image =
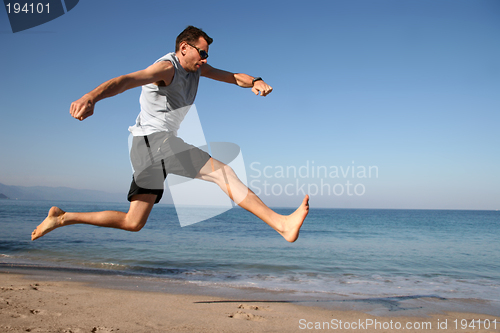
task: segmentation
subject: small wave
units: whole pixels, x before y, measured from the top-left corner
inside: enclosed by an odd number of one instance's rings
[[[89,267],[93,268],[102,269],[121,270],[127,270],[128,268],[128,266],[115,263],[103,262],[101,263],[86,263],[83,265]]]
[[[280,275],[201,271],[185,272],[181,277],[191,283],[202,285],[212,285],[225,286],[233,288],[252,288],[297,293],[332,295],[342,295],[356,297],[387,297],[404,294],[409,295],[436,294],[442,297],[471,299],[476,298],[494,301],[500,301],[500,283],[489,279],[473,279],[469,280],[440,277],[429,278],[413,276],[360,276],[349,274],[336,276],[319,274],[313,277],[308,274],[284,274]]]

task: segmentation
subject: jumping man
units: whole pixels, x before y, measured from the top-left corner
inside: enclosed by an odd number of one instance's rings
[[[96,102],[142,85],[142,91],[140,100],[141,110],[135,125],[129,128],[133,136],[131,159],[135,170],[128,198],[130,205],[128,213],[116,211],[86,212],[66,212],[57,207],[51,208],[46,219],[33,231],[31,238],[34,240],[59,227],[75,224],[88,224],[103,227],[108,227],[137,232],[144,226],[155,203],[159,202],[163,193],[163,183],[168,173],[214,182],[238,205],[257,216],[284,237],[288,242],[293,242],[298,238],[300,229],[309,211],[308,195],[295,212],[287,216],[278,214],[265,205],[259,198],[238,179],[232,168],[213,158],[207,152],[186,143],[176,135],[181,122],[190,106],[194,103],[200,76],[252,89],[256,95],[265,96],[272,92],[272,88],[260,78],[240,73],[232,73],[214,68],[207,63],[209,45],[214,41],[200,29],[189,26],[177,37],[175,51],[164,56],[145,69],[109,80],[71,104],[70,111],[71,116],[81,121],[92,115]],[[161,156],[157,158],[152,156],[151,151],[161,151]]]

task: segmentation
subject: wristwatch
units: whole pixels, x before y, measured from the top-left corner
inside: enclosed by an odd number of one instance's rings
[[[260,77],[255,77],[252,81],[252,87],[256,81],[259,81],[264,80]]]

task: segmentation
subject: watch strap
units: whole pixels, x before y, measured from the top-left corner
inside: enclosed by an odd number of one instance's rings
[[[256,77],[252,80],[252,84],[253,86],[256,81],[260,81],[264,80],[260,77]]]

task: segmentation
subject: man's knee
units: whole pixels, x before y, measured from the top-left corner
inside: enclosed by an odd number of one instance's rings
[[[157,196],[152,194],[139,194],[133,196],[131,203],[130,208],[126,216],[123,227],[126,230],[134,232],[138,232],[143,228],[147,221],[152,208],[156,200]]]
[[[128,215],[125,222],[125,228],[127,231],[136,232],[140,231],[143,228],[147,221],[147,217],[145,218],[136,217],[134,218],[130,218]]]
[[[221,164],[215,173],[216,173],[217,177],[220,182],[228,183],[229,179],[233,178],[235,176],[235,172],[234,171],[229,165],[223,164],[221,162]]]
[[[223,163],[217,160],[212,158],[204,167],[200,172],[200,176],[198,177],[207,181],[213,182],[219,185],[222,185],[233,179],[236,175],[234,171],[230,166]]]
[[[150,209],[142,210],[143,209],[139,209],[135,208],[137,209],[131,209],[127,214],[125,220],[125,229],[132,232],[137,232],[141,230],[143,228],[147,221],[149,216]]]
[[[234,171],[229,165],[225,165],[224,163],[223,170],[226,175],[233,175],[234,173]]]

